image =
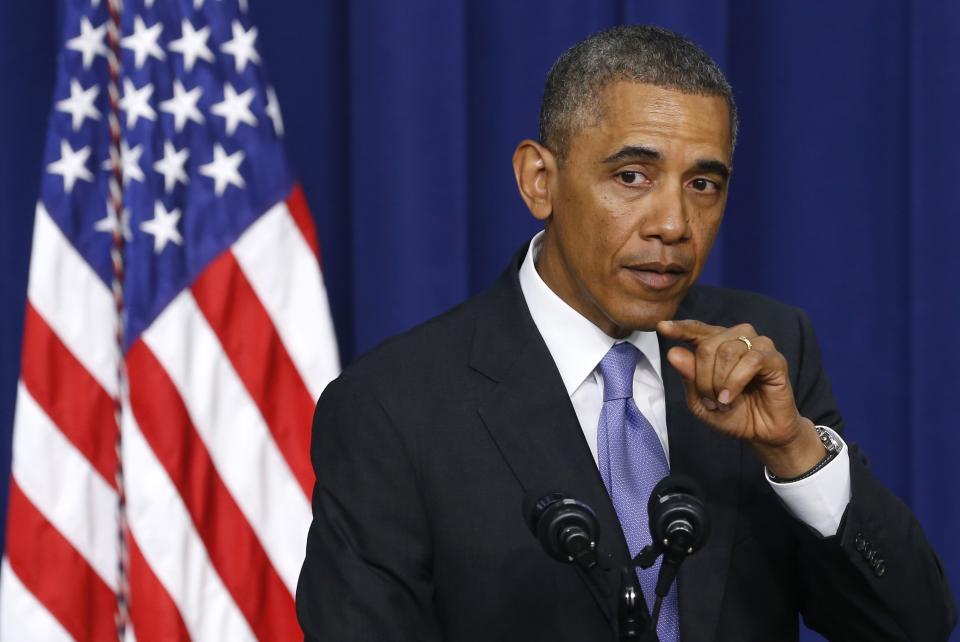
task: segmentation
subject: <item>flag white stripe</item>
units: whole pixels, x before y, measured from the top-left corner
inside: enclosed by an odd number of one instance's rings
[[[233,246],[232,250],[247,279],[269,315],[283,343],[314,400],[318,399],[326,385],[339,374],[339,360],[334,330],[321,271],[316,258],[293,219],[285,202],[280,202],[251,225]]]
[[[220,477],[259,539],[271,563],[290,592],[294,593],[305,550],[306,536],[311,520],[311,511],[307,499],[277,446],[262,416],[232,366],[217,337],[198,307],[188,289],[178,295],[143,335],[144,340],[169,375],[182,399]]]
[[[72,642],[73,638],[22,583],[10,565],[8,559],[4,556],[0,570],[0,612],[4,615],[0,620],[0,642]]]
[[[61,432],[20,382],[18,386],[13,436],[12,475],[26,497],[81,555],[110,588],[115,591],[117,572],[116,494],[89,462]],[[39,466],[38,462],[57,462],[51,466]]]
[[[112,321],[116,316],[112,295],[109,289],[64,235],[42,205],[37,203],[28,289],[28,296],[31,303],[64,344],[109,395],[116,396],[118,351]]]
[[[214,642],[220,640],[226,642],[254,640],[255,636],[214,568],[177,490],[141,433],[127,401],[123,415],[123,450],[127,499],[127,516],[131,532],[144,558],[177,607],[192,639]]]

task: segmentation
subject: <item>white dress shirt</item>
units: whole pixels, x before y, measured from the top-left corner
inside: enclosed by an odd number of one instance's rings
[[[597,431],[603,403],[603,379],[597,366],[609,349],[619,341],[605,334],[602,330],[572,308],[549,288],[536,270],[534,259],[539,252],[543,231],[533,238],[519,274],[521,289],[532,317],[555,362],[595,461],[597,457]],[[850,498],[849,459],[846,444],[834,433],[843,448],[839,455],[817,473],[799,481],[787,483],[776,483],[767,478],[776,493],[796,517],[825,536],[835,535]],[[635,331],[623,340],[631,343],[642,352],[633,379],[633,398],[639,409],[656,431],[669,461],[669,448],[659,343],[657,333]]]

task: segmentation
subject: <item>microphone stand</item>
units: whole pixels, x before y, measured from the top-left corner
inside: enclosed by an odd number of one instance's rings
[[[659,642],[657,634],[657,625],[662,603],[675,579],[681,562],[685,559],[685,555],[678,552],[686,550],[690,542],[689,533],[681,529],[674,532],[669,547],[665,547],[656,542],[643,548],[630,565],[621,569],[621,585],[619,606],[620,642]],[[634,571],[638,567],[644,569],[650,568],[662,554],[663,558],[657,580],[654,603],[648,620],[643,612],[637,591]]]
[[[620,642],[659,642],[656,631],[655,621],[651,622],[646,613],[636,585],[636,579],[633,571],[634,565],[621,568],[621,586],[618,605],[618,634],[616,639]]]

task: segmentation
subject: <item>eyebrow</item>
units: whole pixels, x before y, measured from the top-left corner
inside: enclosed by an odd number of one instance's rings
[[[640,145],[630,145],[622,148],[601,162],[607,164],[638,160],[653,161],[663,161],[663,156],[656,148]],[[694,162],[697,171],[716,174],[727,180],[730,174],[730,169],[724,162],[714,159],[701,159]]]
[[[717,160],[704,159],[702,160],[698,160],[695,164],[697,169],[702,172],[716,174],[720,176],[725,180],[729,179],[730,171],[728,166],[721,161]]]
[[[653,148],[644,146],[635,146],[631,145],[622,148],[601,162],[605,164],[634,160],[662,160],[663,156],[659,151]]]

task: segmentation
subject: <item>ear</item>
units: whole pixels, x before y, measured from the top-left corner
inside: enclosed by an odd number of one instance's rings
[[[551,151],[536,141],[526,139],[519,143],[513,155],[513,164],[514,172],[520,194],[533,215],[538,220],[545,221],[551,216],[553,209],[552,204],[551,185],[555,184],[554,178],[557,172],[557,161]]]

